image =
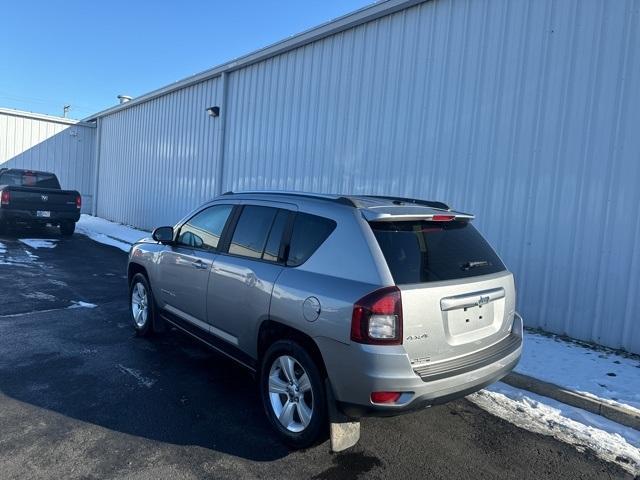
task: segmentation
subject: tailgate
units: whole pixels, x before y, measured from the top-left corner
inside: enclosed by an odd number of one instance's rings
[[[47,211],[62,212],[73,211],[77,210],[76,202],[77,192],[64,190],[21,187],[9,187],[11,197],[10,208],[18,210]]]
[[[440,282],[428,285],[412,285],[400,286],[402,298],[404,338],[404,345],[413,365],[450,359],[468,354],[495,344],[508,335],[515,311],[515,288],[512,274],[508,272],[481,277],[475,277],[459,281]]]
[[[423,219],[414,218],[407,220],[405,216],[384,218],[370,223],[396,285],[400,288],[402,300],[403,344],[414,365],[453,359],[493,345],[508,336],[515,309],[515,290],[513,277],[487,242],[466,218],[457,219],[457,214]]]

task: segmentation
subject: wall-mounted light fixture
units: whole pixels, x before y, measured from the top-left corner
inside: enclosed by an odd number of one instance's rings
[[[207,107],[206,112],[212,117],[218,117],[220,113],[220,107],[218,106],[212,106],[208,108]]]

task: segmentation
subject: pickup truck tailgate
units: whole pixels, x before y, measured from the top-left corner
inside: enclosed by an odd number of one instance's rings
[[[9,187],[11,198],[11,208],[19,210],[43,210],[59,212],[71,212],[77,210],[76,201],[77,193],[74,191],[25,187],[14,187]]]

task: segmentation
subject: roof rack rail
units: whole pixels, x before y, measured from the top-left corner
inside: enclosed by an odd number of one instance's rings
[[[401,197],[390,196],[372,195],[362,195],[362,197],[367,198],[373,198],[390,200],[396,202],[409,203],[426,206],[433,208],[444,210],[450,210],[450,206],[442,202],[417,199]]]
[[[239,192],[227,191],[221,195],[246,194],[262,194],[286,196],[295,196],[332,202],[352,207],[356,207],[356,204],[348,197],[337,195],[317,194],[310,192],[284,191],[262,190],[264,191],[256,190],[252,191],[245,191]]]

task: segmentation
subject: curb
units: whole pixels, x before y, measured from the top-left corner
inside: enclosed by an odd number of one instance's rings
[[[590,397],[572,390],[519,373],[512,372],[505,377],[501,381],[513,387],[523,389],[599,415],[623,425],[640,430],[640,412],[635,409],[607,403],[602,400]]]

